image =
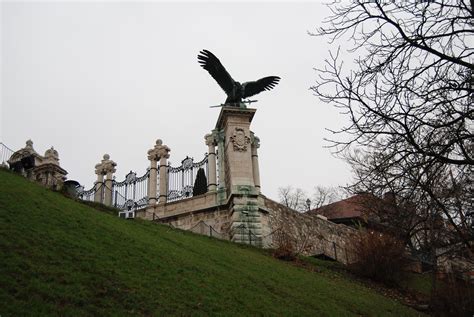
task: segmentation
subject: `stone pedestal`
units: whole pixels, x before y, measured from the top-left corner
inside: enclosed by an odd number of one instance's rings
[[[250,130],[250,125],[256,110],[254,109],[234,107],[222,107],[214,134],[218,136],[219,166],[219,190],[226,195],[231,216],[231,239],[236,242],[249,243],[256,245],[260,245],[262,236],[262,223],[261,219],[263,210],[259,204],[259,196],[260,188],[258,170],[258,165],[256,165],[256,147],[252,152],[252,133]]]

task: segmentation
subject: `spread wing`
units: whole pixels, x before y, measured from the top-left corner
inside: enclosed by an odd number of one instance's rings
[[[268,76],[270,77],[265,77],[258,80],[257,81],[247,82],[243,84],[244,88],[244,93],[243,98],[246,98],[257,94],[265,90],[270,90],[275,87],[278,83],[280,79],[280,77],[276,76]]]
[[[217,57],[208,50],[202,50],[198,56],[198,61],[203,68],[209,72],[212,77],[216,80],[219,85],[227,94],[227,95],[231,95],[233,90],[234,85],[234,81],[230,75],[226,70]]]

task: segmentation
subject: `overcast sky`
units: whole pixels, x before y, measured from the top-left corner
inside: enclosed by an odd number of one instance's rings
[[[251,128],[262,141],[259,153],[261,173],[262,193],[277,200],[278,187],[289,185],[300,187],[309,192],[317,185],[331,186],[344,185],[351,179],[347,164],[332,156],[322,138],[331,136],[324,128],[339,128],[346,119],[330,106],[321,102],[309,89],[316,77],[313,67],[321,67],[330,47],[326,39],[308,36],[308,31],[315,31],[329,11],[319,1],[310,3],[288,3],[251,2],[229,3],[97,2],[1,3],[1,90],[0,141],[15,150],[24,146],[27,139],[32,139],[37,152],[41,154],[52,145],[58,150],[61,166],[68,171],[68,178],[76,180],[89,189],[95,180],[94,167],[107,152],[118,165],[116,176],[120,181],[132,169],[142,176],[149,164],[146,154],[159,137],[171,148],[171,162],[175,167],[188,155],[200,161],[207,150],[203,136],[214,128],[220,108],[209,108],[224,102],[226,96],[214,80],[197,64],[197,53],[204,48],[213,52],[236,80],[243,82],[271,75],[281,76],[281,82],[274,90],[256,95],[257,103],[251,105],[257,109]]]

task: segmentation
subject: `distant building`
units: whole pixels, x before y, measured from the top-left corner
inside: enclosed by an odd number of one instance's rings
[[[373,208],[380,206],[381,199],[370,194],[362,193],[364,194],[359,194],[340,201],[336,202],[311,210],[306,213],[309,215],[321,215],[325,217],[330,221],[340,224],[344,224],[350,226],[367,225],[369,221],[373,216],[371,212]]]

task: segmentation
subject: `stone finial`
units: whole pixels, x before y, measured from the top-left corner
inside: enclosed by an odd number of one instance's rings
[[[26,146],[25,148],[33,149],[33,141],[30,139],[26,141]]]
[[[54,164],[59,165],[59,156],[57,150],[54,149],[54,147],[49,148],[51,149],[46,150],[44,157],[45,159],[44,163],[50,163]]]
[[[103,155],[103,160],[99,163],[95,165],[95,172],[98,176],[100,174],[104,175],[108,173],[115,173],[116,169],[115,168],[117,165],[114,161],[110,160],[110,155],[106,154]]]
[[[214,134],[211,133],[204,135],[205,143],[208,146],[213,146],[217,145],[216,139],[214,135]]]
[[[148,154],[148,159],[151,160],[159,160],[160,158],[164,158],[168,159],[170,156],[169,152],[171,151],[169,147],[167,145],[163,145],[162,139],[158,139],[156,142],[155,146],[147,152]]]

